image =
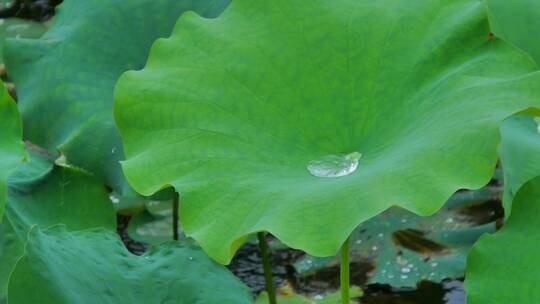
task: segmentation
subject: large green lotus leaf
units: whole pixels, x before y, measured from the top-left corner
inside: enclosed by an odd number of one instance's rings
[[[540,175],[540,137],[538,125],[533,115],[517,115],[507,119],[503,124],[501,128],[501,144],[499,150],[504,176],[505,189],[504,194],[505,215],[509,216],[511,212],[511,206],[514,196],[525,183],[534,178]]]
[[[11,39],[6,42],[6,63],[9,75],[16,83],[20,109],[24,124],[24,138],[50,150],[59,149],[65,156],[59,164],[78,167],[91,172],[121,193],[129,192],[122,175],[118,161],[124,158],[118,133],[112,115],[113,87],[119,76],[126,70],[142,68],[147,58],[148,50],[156,38],[169,35],[179,15],[188,10],[193,10],[205,16],[214,17],[222,10],[230,0],[120,0],[108,1],[106,6],[101,0],[76,1],[65,1],[59,8],[53,25],[39,40],[23,39]]]
[[[540,34],[540,2],[536,0],[487,0],[490,16],[490,20],[494,33],[521,48],[531,55],[537,63],[540,63],[540,43],[537,38]]]
[[[200,303],[228,303],[233,304],[252,303],[251,293],[248,288],[222,266],[212,261],[199,249],[174,242],[165,243],[151,249],[142,256],[131,255],[115,233],[104,229],[97,229],[68,232],[62,225],[43,231],[34,228],[30,233],[23,258],[19,260],[11,276],[8,291],[8,303],[41,303],[45,304],[78,303],[183,303],[187,304]]]
[[[536,303],[540,295],[538,284],[540,265],[538,258],[540,251],[540,177],[537,177],[524,185],[515,196],[512,207],[512,213],[501,230],[492,235],[484,234],[471,250],[468,257],[465,285],[468,294],[467,303],[471,304],[484,303],[496,304],[517,303]]]
[[[373,268],[367,276],[367,283],[387,284],[396,287],[416,287],[418,281],[425,280],[440,282],[448,278],[462,278],[465,272],[466,257],[470,248],[482,233],[495,231],[496,225],[494,221],[497,217],[496,206],[500,191],[496,188],[487,188],[471,192],[458,192],[434,215],[427,217],[421,217],[401,208],[392,208],[361,224],[352,233],[350,238],[351,272],[358,272],[355,267],[364,268],[366,263],[371,264]],[[302,277],[316,276],[317,272],[332,267],[338,267],[340,260],[336,257],[320,257],[306,256],[294,264],[297,271]]]
[[[267,1],[239,0],[233,2],[219,18],[210,20],[191,14],[183,14],[170,38],[158,40],[152,48],[147,65],[142,71],[127,72],[120,79],[115,90],[115,117],[123,138],[127,159],[123,165],[127,179],[138,192],[147,195],[171,184],[182,193],[180,215],[186,233],[197,240],[210,255],[226,264],[246,235],[263,230],[270,231],[288,245],[318,256],[333,256],[355,226],[395,204],[422,215],[434,213],[458,188],[479,188],[488,182],[495,167],[500,124],[504,118],[524,108],[540,104],[540,73],[522,76],[535,68],[534,62],[522,52],[491,36],[483,1],[431,1],[359,0],[313,1],[293,0]],[[330,155],[350,163],[349,170],[361,154],[356,171],[336,179],[312,176],[306,168],[317,161],[327,162]]]
[[[26,154],[24,145],[22,141],[22,124],[17,110],[17,106],[0,80],[0,222],[2,221],[4,210],[6,205],[7,195],[7,178],[17,167],[22,161]]]

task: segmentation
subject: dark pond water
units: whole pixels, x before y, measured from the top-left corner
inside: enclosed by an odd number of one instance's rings
[[[368,304],[462,304],[466,303],[466,294],[461,281],[457,280],[449,280],[440,284],[429,282],[421,282],[416,289],[393,289],[387,286],[381,286],[377,285],[369,286],[365,289],[365,295],[360,299],[361,303]]]
[[[427,281],[420,282],[416,288],[397,289],[386,285],[373,284],[364,287],[364,296],[357,300],[364,304],[466,304],[466,297],[462,281],[458,280],[449,280],[439,284]],[[304,254],[300,251],[288,249],[274,251],[271,256],[273,267],[274,281],[278,286],[289,283],[299,292],[313,295],[336,290],[339,285],[339,270],[332,268],[327,269],[322,273],[318,273],[317,279],[305,280],[299,279],[291,266],[292,262]],[[257,293],[264,289],[264,277],[257,246],[250,244],[246,244],[240,249],[228,268]],[[370,269],[369,265],[352,265],[351,269],[357,269],[357,273],[352,275],[351,281],[360,284],[366,281],[365,275]]]
[[[55,7],[60,4],[64,0],[37,0],[31,1],[17,0],[13,0],[11,5],[1,9],[0,12],[0,18],[18,17],[19,18],[28,19],[38,21],[45,21],[49,19],[53,16],[55,11]]]

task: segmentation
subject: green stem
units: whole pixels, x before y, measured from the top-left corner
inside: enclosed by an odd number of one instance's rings
[[[178,232],[179,212],[179,194],[177,193],[176,192],[174,196],[173,203],[172,218],[173,240],[178,240],[179,238]]]
[[[268,254],[268,245],[266,241],[265,234],[264,232],[258,232],[257,234],[260,252],[262,260],[266,285],[266,289],[268,294],[269,304],[277,304],[275,290],[272,279],[272,272]]]
[[[349,244],[350,238],[348,238],[344,243],[341,248],[340,265],[340,273],[341,295],[341,304],[350,304],[350,296],[349,289],[350,285],[349,264]]]

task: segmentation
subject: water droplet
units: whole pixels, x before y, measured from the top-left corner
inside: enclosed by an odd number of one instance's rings
[[[385,235],[383,233],[379,233],[378,236],[380,238],[381,238]]]
[[[446,221],[446,223],[453,223],[454,219],[452,218],[448,218]]]
[[[406,268],[402,268],[401,271],[404,273],[409,273],[410,272],[410,268],[404,267]]]
[[[322,300],[323,298],[323,296],[319,294],[316,295],[312,298],[315,300]]]
[[[388,277],[389,279],[393,279],[395,276],[393,274],[389,274]]]
[[[362,242],[362,240],[358,239],[360,240],[356,240],[356,244],[361,244]]]
[[[537,124],[537,132],[540,133],[540,117],[535,117],[534,119]]]
[[[402,279],[406,279],[409,277],[406,275],[401,275],[400,278]]]
[[[373,251],[377,251],[378,249],[378,247],[377,246],[373,246],[372,249]]]
[[[435,267],[439,264],[437,262],[433,262],[432,264],[431,262],[431,267]]]
[[[408,260],[399,255],[396,258],[396,262],[400,265],[402,266],[406,266],[408,262]]]
[[[407,219],[401,219],[402,224],[403,223],[406,223],[407,221]]]
[[[346,155],[331,155],[325,156],[318,160],[314,160],[309,162],[307,168],[310,174],[317,177],[326,177],[324,178],[340,177],[348,175],[354,172],[357,168],[359,159],[361,158],[362,154],[358,152],[354,152]]]
[[[113,195],[110,195],[109,197],[112,203],[114,204],[118,204],[120,201],[121,200],[117,197]]]
[[[191,256],[190,255],[189,260],[193,260],[193,257]]]

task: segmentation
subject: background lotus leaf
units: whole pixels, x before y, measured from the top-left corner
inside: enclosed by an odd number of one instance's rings
[[[78,167],[94,174],[120,193],[128,193],[129,189],[123,178],[118,161],[123,159],[123,152],[112,115],[113,87],[119,76],[126,70],[141,68],[146,60],[149,48],[156,38],[169,35],[178,17],[186,10],[192,10],[209,17],[217,16],[230,0],[119,0],[109,1],[106,6],[99,0],[80,1],[76,0],[66,0],[57,10],[57,15],[51,28],[39,39],[12,39],[7,41],[5,54],[8,73],[16,84],[20,110],[24,123],[24,137],[33,143],[54,151],[59,150],[65,155],[61,164]]]
[[[540,295],[537,285],[540,268],[540,263],[538,263],[540,231],[540,177],[536,177],[524,185],[515,196],[512,206],[512,213],[501,230],[492,235],[484,234],[471,250],[468,257],[465,285],[467,292],[467,303],[471,304],[484,303],[496,304],[501,303],[535,303]]]
[[[3,63],[3,52],[5,40],[8,38],[14,38],[18,39],[23,38],[38,38],[45,32],[46,28],[43,24],[33,21],[17,18],[9,18],[5,19],[0,19],[0,63]],[[2,4],[0,1],[0,10]]]
[[[22,141],[22,124],[18,113],[16,104],[10,96],[2,83],[0,83],[0,223],[2,220],[7,198],[7,178],[17,167],[22,161],[26,154],[23,142]]]
[[[5,298],[7,294],[7,285],[9,280],[9,276],[16,262],[22,254],[24,245],[15,233],[9,220],[4,220],[0,225],[0,259],[3,263],[0,263],[0,303],[4,304],[6,300]]]
[[[5,296],[9,276],[17,260],[23,254],[23,246],[27,239],[28,233],[33,226],[44,228],[61,223],[66,225],[70,230],[77,230],[98,227],[104,227],[112,231],[116,228],[116,217],[106,189],[100,182],[84,173],[67,168],[54,167],[53,162],[55,155],[51,155],[35,146],[28,145],[29,161],[19,166],[10,176],[8,180],[9,190],[9,203],[7,207],[4,220],[0,226],[0,257],[2,261],[0,269],[0,303]]]
[[[63,226],[57,226],[46,230],[32,229],[25,247],[25,254],[18,262],[11,276],[8,292],[8,303],[55,303],[179,303],[221,303],[234,304],[253,303],[250,290],[222,266],[212,261],[199,249],[173,242],[165,243],[153,248],[142,256],[136,256],[129,253],[115,233],[105,229],[93,229],[70,232]]]
[[[540,134],[537,121],[534,116],[522,114],[508,118],[501,127],[501,144],[499,150],[504,177],[505,187],[504,195],[505,215],[508,216],[511,214],[511,206],[514,196],[525,183],[534,178],[540,175]]]

